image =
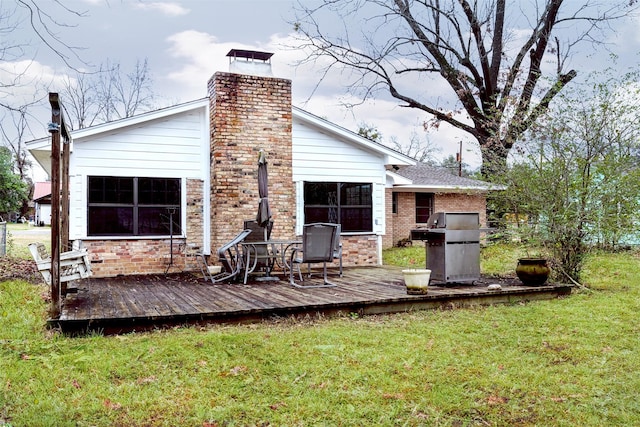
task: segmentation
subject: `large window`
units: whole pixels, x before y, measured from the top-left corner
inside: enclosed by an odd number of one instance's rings
[[[170,234],[170,218],[173,223],[173,234],[181,234],[181,183],[180,179],[173,178],[113,177],[93,176],[88,178],[88,236],[110,235],[117,236],[158,236]]]
[[[372,183],[340,183],[336,182],[328,183],[319,183],[305,182],[304,187],[304,211],[306,223],[321,222],[339,223],[343,232],[371,232],[373,227],[372,210]]]
[[[433,212],[434,202],[434,197],[433,193],[415,193],[416,219],[416,223],[427,223],[429,218]]]

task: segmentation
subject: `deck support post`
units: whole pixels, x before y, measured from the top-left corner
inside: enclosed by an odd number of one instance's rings
[[[61,221],[68,223],[68,167],[61,168],[61,136],[67,146],[71,140],[67,131],[58,94],[49,92],[49,99],[51,110],[51,122],[48,127],[51,137],[52,148],[51,153],[51,270],[51,297],[50,318],[55,319],[59,318],[61,310],[61,297],[63,293],[61,288],[60,273],[61,227]],[[69,147],[65,147],[66,164],[68,165]],[[65,245],[68,245],[68,225],[66,229]],[[66,190],[61,193],[61,182],[66,186]],[[66,206],[67,212],[61,212],[61,206]],[[61,176],[63,172],[67,174],[66,178]]]

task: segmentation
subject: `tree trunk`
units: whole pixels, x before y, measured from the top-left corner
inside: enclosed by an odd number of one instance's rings
[[[503,175],[507,169],[507,159],[509,151],[502,140],[498,140],[488,137],[483,140],[479,140],[482,160],[481,173],[482,177],[487,180],[490,180],[494,177]]]

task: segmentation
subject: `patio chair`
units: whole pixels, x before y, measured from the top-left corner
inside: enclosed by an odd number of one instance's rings
[[[203,269],[204,276],[212,281],[212,283],[216,283],[235,279],[246,267],[245,265],[244,256],[240,245],[251,232],[251,230],[246,229],[241,232],[233,239],[221,247],[217,250],[218,260],[220,263],[222,268],[219,273],[211,273],[209,268]]]
[[[334,258],[334,242],[337,229],[334,224],[321,223],[305,224],[303,230],[303,239],[302,246],[294,248],[291,255],[290,266],[290,284],[295,287],[304,288],[336,287],[337,285],[328,281],[327,276],[327,262],[332,262]],[[313,263],[323,263],[323,284],[319,285],[307,285],[299,284],[294,281],[294,266],[298,264],[298,272],[301,264],[311,264]],[[302,282],[302,275],[299,276]]]
[[[341,224],[333,224],[336,228],[333,244],[333,258],[334,260],[338,259],[339,265],[339,276],[342,277],[343,275],[342,247],[341,236]]]
[[[273,269],[275,257],[269,255],[268,247],[264,245],[256,245],[251,247],[251,257],[254,261],[250,269],[249,273],[257,270],[255,269],[270,271]],[[266,228],[261,226],[254,220],[244,220],[244,228],[251,231],[249,235],[245,238],[245,243],[268,241],[270,239],[273,226],[273,221],[269,222]]]
[[[341,236],[341,225],[333,223],[321,223],[329,226],[333,226],[337,229],[334,237],[333,246],[333,260],[339,260],[339,277],[343,276],[342,250]],[[308,276],[311,277],[311,269],[309,264],[308,267]],[[299,271],[299,275],[301,274]]]

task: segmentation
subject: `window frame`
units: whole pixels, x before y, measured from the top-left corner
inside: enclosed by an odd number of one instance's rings
[[[374,232],[374,212],[373,195],[374,187],[373,183],[367,182],[348,182],[326,181],[304,181],[302,187],[303,195],[303,214],[305,223],[316,222],[327,222],[341,224],[341,233],[370,233]],[[323,186],[328,188],[335,185],[335,205],[332,200],[327,203],[309,203],[309,192],[314,190],[308,186]],[[347,222],[346,217],[350,212],[359,211],[367,211],[368,215],[363,216],[359,215],[358,226],[354,227],[354,223]],[[314,217],[308,210],[315,209],[320,211],[326,209],[327,213],[326,217],[315,219],[309,219]],[[349,187],[354,188],[360,187],[359,192],[351,194],[352,200],[342,200],[349,198],[349,194],[345,194]],[[360,199],[358,203],[354,203],[355,199]]]
[[[434,193],[422,192],[415,192],[415,220],[416,224],[420,224],[427,223],[429,218],[434,212],[434,205],[435,197]],[[424,204],[422,200],[418,201],[422,196],[427,200]],[[425,209],[427,212],[426,218],[424,218],[424,211]],[[421,220],[424,219],[424,221]]]
[[[105,237],[144,238],[166,237],[171,235],[167,224],[166,232],[160,229],[164,226],[161,219],[149,222],[145,215],[151,214],[151,218],[158,214],[166,216],[166,222],[170,216],[173,220],[173,236],[183,236],[183,179],[170,177],[141,177],[123,176],[89,175],[87,179],[87,208],[86,236],[93,238]],[[110,190],[106,186],[110,183],[117,183],[116,188],[126,187],[130,191],[130,195],[117,193],[109,195]],[[101,213],[102,228],[92,225],[91,218]],[[152,189],[159,184],[163,191],[143,191],[145,185]],[[104,227],[104,223],[109,223],[111,227]],[[128,215],[130,224],[126,224]],[[110,215],[107,210],[114,211]],[[159,211],[166,210],[166,214]],[[145,227],[150,230],[145,232]],[[159,200],[157,195],[162,196]],[[112,221],[115,216],[117,220]]]

